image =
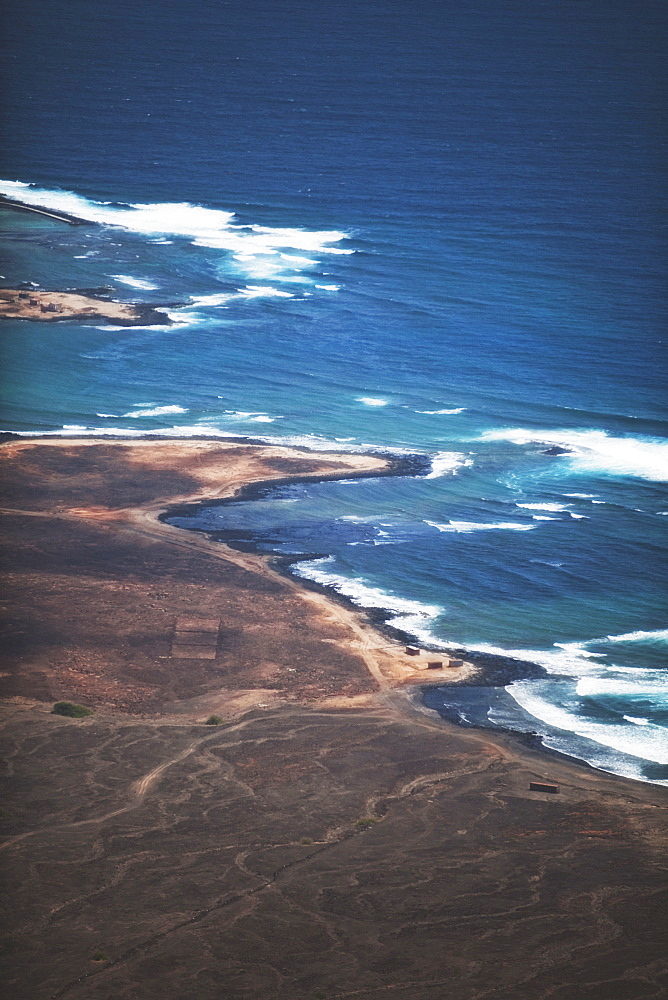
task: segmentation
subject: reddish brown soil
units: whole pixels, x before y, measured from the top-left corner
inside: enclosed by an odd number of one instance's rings
[[[4,869],[0,961],[3,986],[11,1000],[438,1000],[654,1000],[668,994],[668,969],[661,935],[665,911],[665,789],[618,779],[521,746],[508,736],[456,729],[413,704],[401,684],[415,667],[358,615],[273,573],[262,558],[239,553],[157,522],[158,511],[174,500],[228,495],[245,482],[290,474],[350,474],[382,467],[382,460],[302,455],[281,449],[193,442],[102,443],[11,442],[0,449],[5,569],[0,844]],[[173,657],[174,625],[187,631],[194,619],[221,622],[215,660]],[[63,719],[49,711],[56,698],[81,702],[97,710],[85,720]],[[559,784],[557,796],[528,790],[530,780]],[[198,725],[212,712],[222,716],[221,726]]]

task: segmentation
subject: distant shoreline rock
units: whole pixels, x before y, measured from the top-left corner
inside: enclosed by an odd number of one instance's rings
[[[573,449],[557,445],[554,445],[543,451],[543,454],[550,456],[557,456],[569,454],[573,454]]]
[[[23,283],[22,287],[11,289],[0,289],[0,318],[48,322],[71,320],[101,321],[123,326],[171,325],[172,321],[169,316],[154,305],[118,302],[108,297],[105,289],[93,289],[66,291],[52,291],[38,290],[30,283]]]

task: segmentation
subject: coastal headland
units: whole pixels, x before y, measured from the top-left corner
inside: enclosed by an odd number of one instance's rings
[[[172,321],[169,316],[152,305],[137,303],[118,302],[106,296],[82,291],[51,291],[36,289],[0,289],[0,319],[22,319],[42,322],[47,321],[80,320],[110,322],[120,326],[170,325]]]
[[[239,551],[159,519],[169,507],[236,495],[247,484],[294,478],[378,475],[393,472],[383,456],[322,453],[235,441],[68,439],[9,439],[0,446],[4,624],[0,690],[4,751],[0,855],[5,874],[2,980],[12,1000],[145,1000],[192,997],[208,1000],[391,998],[402,1000],[632,1000],[665,996],[668,972],[660,935],[665,903],[665,789],[604,774],[526,746],[509,734],[457,728],[421,706],[420,684],[474,681],[480,668],[469,664],[432,672],[360,612],[280,572],[265,555]],[[51,714],[59,699],[84,704],[95,713],[81,720]],[[559,786],[557,795],[540,789],[541,782]]]

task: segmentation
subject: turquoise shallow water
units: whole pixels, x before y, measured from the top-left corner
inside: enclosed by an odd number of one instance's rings
[[[3,284],[32,281],[48,288],[109,286],[116,298],[168,304],[172,326],[137,329],[69,324],[5,323],[2,428],[20,433],[245,436],[319,447],[421,453],[432,463],[426,476],[286,487],[260,501],[201,512],[200,529],[250,532],[272,551],[318,554],[294,570],[381,614],[423,642],[510,653],[543,665],[545,678],[520,680],[484,707],[449,706],[474,720],[540,730],[547,744],[633,778],[666,781],[665,591],[660,571],[668,510],[664,332],[658,95],[662,6],[649,2],[640,17],[618,2],[599,14],[587,5],[453,3],[445,10],[387,2],[362,11],[347,3],[327,12],[287,1],[191,10],[166,2],[160,18],[115,4],[75,5],[47,34],[39,0],[30,0],[9,31],[26,32],[44,55],[38,72],[22,47],[5,71],[13,150],[5,155],[0,193],[77,215],[85,224],[73,227],[2,209]],[[121,50],[132,74],[117,73]]]

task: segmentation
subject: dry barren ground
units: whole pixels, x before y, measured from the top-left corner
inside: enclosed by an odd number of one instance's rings
[[[663,950],[665,790],[607,776],[519,746],[508,737],[459,730],[414,707],[405,691],[402,658],[358,616],[268,571],[260,557],[227,552],[203,538],[158,524],[155,513],[175,499],[229,494],[244,481],[296,474],[353,473],[381,459],[360,459],[352,471],[341,456],[303,456],[276,449],[197,443],[24,443],[4,445],[5,632],[2,778],[5,792],[0,859],[4,867],[2,982],[11,1000],[229,1000],[369,998],[407,1000],[656,1000],[668,994],[668,971]],[[214,660],[173,656],[174,622],[189,615],[222,622]],[[90,719],[66,719],[49,714],[58,697],[95,706]],[[532,779],[558,781],[559,796],[528,791]],[[217,728],[199,724],[211,711],[225,719]]]

